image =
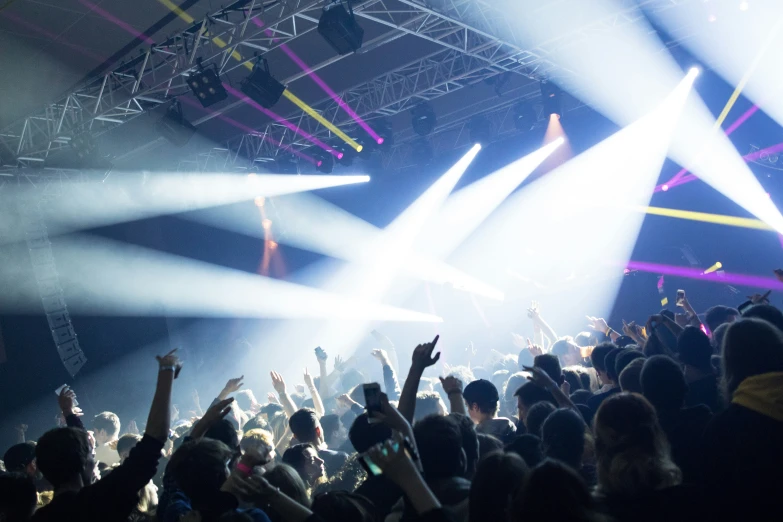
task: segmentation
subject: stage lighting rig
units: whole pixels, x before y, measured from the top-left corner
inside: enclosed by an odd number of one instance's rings
[[[255,64],[249,76],[242,81],[241,90],[249,97],[265,108],[272,108],[279,100],[286,88],[285,86],[273,78],[269,70],[268,62],[263,58]]]
[[[416,133],[421,136],[427,136],[434,130],[437,123],[437,117],[431,105],[426,102],[422,102],[411,109],[412,127]]]
[[[532,130],[537,122],[536,114],[533,105],[527,102],[519,102],[514,108],[514,124],[517,130],[524,132]]]
[[[339,55],[343,55],[355,52],[362,47],[364,31],[357,23],[352,8],[350,0],[345,0],[348,10],[343,6],[343,0],[339,0],[325,6],[318,25],[318,31],[321,35]]]
[[[540,83],[540,87],[544,109],[545,116],[555,115],[559,118],[562,117],[562,90],[554,84],[548,81],[543,81]]]
[[[179,101],[175,100],[160,120],[156,124],[156,129],[158,133],[176,147],[184,147],[196,132],[196,128],[188,121],[184,118],[181,105]]]
[[[197,70],[191,73],[188,79],[189,86],[200,103],[206,108],[227,98],[228,94],[222,84],[218,75],[217,69],[213,64],[212,68],[203,68],[201,64],[201,59],[199,59]]]

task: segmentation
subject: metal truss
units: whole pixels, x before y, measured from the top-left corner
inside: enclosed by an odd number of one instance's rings
[[[203,66],[215,65],[221,74],[225,74],[255,59],[256,54],[267,52],[316,29],[323,0],[280,0],[265,10],[260,0],[246,0],[235,3],[233,9],[222,9],[162,43],[151,46],[142,54],[100,77],[91,81],[32,115],[0,131],[0,153],[3,165],[40,166],[50,154],[67,147],[74,133],[88,131],[96,134],[106,131],[166,102],[173,96],[187,92],[187,75],[201,62]],[[252,21],[263,18],[263,23],[257,25]]]
[[[596,35],[614,31],[623,26],[645,22],[645,17],[641,9],[657,12],[697,0],[625,0],[617,11],[578,30],[541,44],[532,50],[525,50],[510,27],[506,16],[488,0],[430,0],[437,8],[428,7],[422,0],[397,0],[407,8],[388,13],[377,8],[384,2],[368,2],[356,15],[442,45],[445,49],[423,57],[340,93],[340,98],[372,126],[372,118],[398,114],[424,101],[428,101],[504,73],[517,73],[532,80],[557,78],[564,79],[573,72],[555,66],[546,58],[559,48],[574,45]],[[253,148],[243,147],[242,160],[265,161],[285,152],[284,147],[306,148],[312,145],[284,126],[272,121],[256,133],[242,135],[228,142],[228,149],[237,150],[251,140],[257,145]],[[335,126],[349,129],[355,126],[336,102],[329,98],[311,106]],[[322,139],[330,139],[330,132],[302,113],[295,113],[286,118],[299,128]],[[674,42],[665,42],[666,48],[688,37],[687,31]],[[503,40],[494,34],[509,36],[509,40]],[[407,140],[395,137],[395,142],[401,143]]]

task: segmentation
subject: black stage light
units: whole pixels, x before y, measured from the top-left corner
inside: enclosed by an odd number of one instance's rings
[[[321,35],[339,55],[343,55],[355,52],[362,47],[364,31],[357,23],[349,0],[347,0],[348,10],[344,8],[342,1],[338,1],[326,6],[320,18],[318,26],[318,31]]]
[[[72,137],[70,141],[70,145],[76,156],[80,160],[85,160],[96,156],[97,148],[95,141],[89,132],[79,132]]]
[[[562,115],[562,91],[555,84],[545,81],[540,84],[545,116],[556,115],[559,119]]]
[[[415,132],[421,136],[428,136],[434,129],[437,122],[437,118],[434,111],[429,103],[423,102],[414,107],[411,111],[412,122],[412,126]]]
[[[183,117],[181,104],[176,100],[169,108],[160,120],[156,124],[156,129],[158,133],[176,147],[184,147],[196,132],[196,128],[188,121]]]
[[[199,63],[199,69],[192,73],[188,79],[188,83],[195,96],[205,108],[226,99],[228,95],[220,80],[215,68],[202,69]]]
[[[279,155],[274,163],[275,167],[274,172],[281,174],[298,174],[299,172],[298,166],[296,160],[292,156],[288,155]]]
[[[328,174],[332,174],[335,164],[335,158],[331,154],[327,154],[322,157],[324,158],[319,158],[316,166],[316,170],[323,173]]]
[[[532,105],[526,102],[519,102],[514,108],[514,124],[517,130],[525,132],[533,129],[537,121],[536,113]]]
[[[263,69],[257,61],[249,76],[242,81],[241,90],[250,98],[258,103],[263,107],[270,108],[278,102],[286,87],[271,76],[267,61],[263,58]]]

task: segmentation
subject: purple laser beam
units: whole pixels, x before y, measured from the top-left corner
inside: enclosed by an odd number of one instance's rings
[[[308,65],[285,44],[281,44],[280,49],[293,61],[318,85],[360,126],[379,144],[382,144],[384,140],[354,111],[344,102],[340,96],[336,94],[316,72],[311,69]],[[251,21],[261,29],[264,23],[255,18]],[[264,33],[275,40],[271,31],[267,28]]]
[[[755,161],[766,154],[772,154],[783,151],[783,143],[780,143],[748,154],[742,157],[747,162]],[[690,174],[683,177],[674,184],[668,184],[669,188],[700,179],[694,175]],[[662,187],[656,187],[655,192],[663,191]]]
[[[700,269],[688,267],[666,265],[653,263],[634,261],[629,261],[626,268],[633,270],[666,275],[733,285],[776,290],[783,290],[783,283],[773,278],[731,273],[725,272],[721,274],[715,272],[706,274]]]
[[[726,136],[729,136],[754,114],[759,110],[758,106],[754,105],[744,113],[727,128],[725,132]],[[689,172],[686,168],[682,168],[678,173],[674,175],[671,179],[663,184],[656,187],[655,192],[668,189],[679,184],[678,182]],[[663,185],[667,186],[667,189],[663,189]]]
[[[216,114],[211,109],[205,108],[198,103],[186,97],[180,97],[179,100],[191,106],[202,110],[210,114],[214,114],[219,119],[249,134],[254,134],[260,136],[263,140],[267,141],[280,148],[297,156],[298,157],[315,165],[319,165],[319,162],[310,156],[278,141],[270,137],[261,135],[254,129],[222,114]]]
[[[236,97],[288,128],[295,133],[300,135],[309,141],[320,147],[340,160],[343,154],[336,151],[314,136],[299,128],[272,111],[263,107],[241,92],[235,89],[226,83],[223,84],[226,90]]]
[[[82,46],[63,40],[59,36],[25,20],[22,18],[9,12],[1,11],[0,15],[5,17],[24,27],[49,39],[55,42],[65,46],[81,54],[97,61],[104,61],[105,58],[90,50]]]
[[[79,0],[79,2],[108,21],[120,27],[137,38],[142,40],[148,44],[154,45],[155,42],[148,36],[140,32],[127,23],[87,0]]]

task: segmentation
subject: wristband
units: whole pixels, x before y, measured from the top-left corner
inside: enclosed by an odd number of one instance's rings
[[[252,468],[249,466],[240,461],[236,465],[237,472],[238,471],[242,473],[246,476],[250,476],[252,473]]]
[[[453,394],[457,393],[461,395],[463,393],[462,390],[453,390],[447,393],[448,397],[449,396]]]
[[[176,367],[172,365],[167,365],[165,366],[161,366],[159,367],[159,371],[176,371]]]

